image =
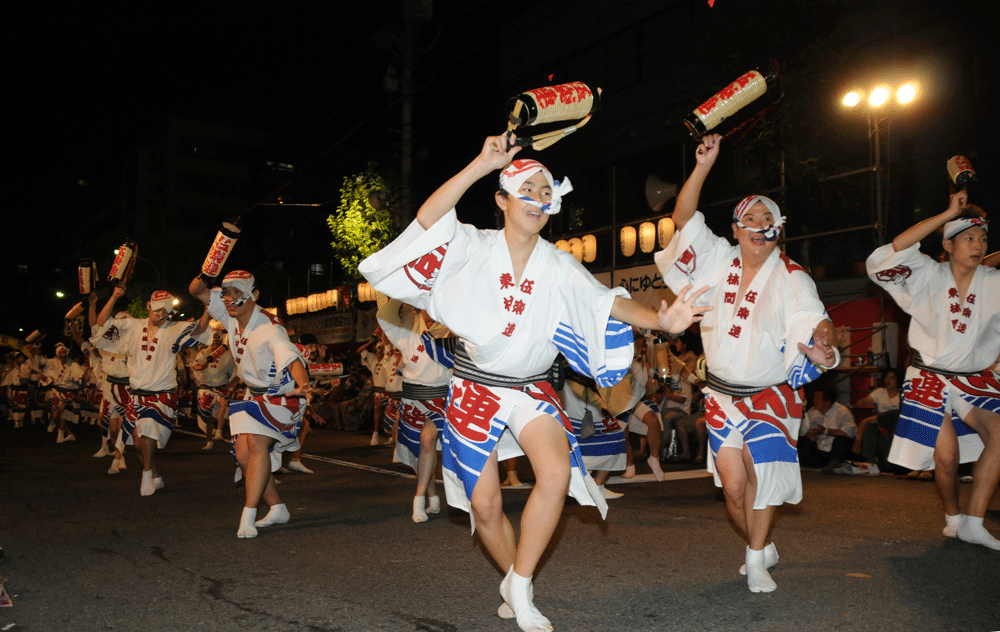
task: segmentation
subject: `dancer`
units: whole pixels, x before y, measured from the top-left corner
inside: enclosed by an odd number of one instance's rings
[[[207,318],[196,323],[172,322],[168,318],[174,307],[174,297],[166,291],[154,291],[146,305],[149,315],[146,319],[124,318],[108,318],[115,303],[125,292],[125,286],[119,285],[114,289],[108,302],[98,317],[98,332],[90,339],[98,349],[126,355],[129,374],[129,398],[124,429],[124,443],[134,443],[143,465],[140,495],[148,496],[163,488],[164,482],[156,466],[155,458],[156,450],[165,447],[172,433],[177,413],[177,390],[176,355],[181,349],[207,342]],[[104,336],[112,326],[117,329],[118,340]]]
[[[534,607],[531,578],[559,520],[567,489],[581,504],[596,505],[604,516],[607,504],[585,469],[570,426],[546,377],[560,350],[574,369],[606,385],[616,382],[628,369],[632,356],[632,333],[624,321],[641,327],[680,331],[699,318],[701,311],[689,308],[693,297],[656,312],[627,298],[624,289],[609,290],[594,279],[579,263],[538,236],[549,215],[559,210],[562,196],[571,189],[568,182],[554,183],[550,171],[534,160],[511,161],[520,148],[506,149],[505,137],[487,137],[477,158],[434,193],[419,209],[417,219],[388,247],[365,260],[359,268],[377,290],[421,308],[459,337],[442,454],[448,503],[471,513],[471,521],[488,552],[507,575],[499,588],[505,604],[499,613],[514,616],[523,631],[551,630],[551,623]],[[520,539],[516,541],[513,527],[503,512],[497,460],[526,453],[537,479],[523,513]],[[501,167],[499,189],[494,197],[506,220],[502,231],[482,230],[458,222],[454,206],[473,183]]]
[[[916,358],[906,372],[900,416],[888,461],[916,470],[928,470],[935,464],[935,479],[945,512],[945,535],[1000,551],[1000,543],[983,525],[987,507],[1000,479],[1000,375],[989,368],[1000,354],[1000,271],[981,264],[987,252],[987,226],[980,210],[968,204],[966,190],[951,195],[947,210],[911,227],[867,258],[868,276],[888,292],[901,308],[912,317],[907,338]],[[977,461],[967,513],[961,513],[958,495],[958,463]],[[919,251],[919,242],[943,226],[943,246],[949,261],[939,264]]]
[[[107,423],[107,442],[109,452],[113,449],[113,460],[107,474],[118,474],[122,469],[127,469],[124,457],[124,447],[128,438],[122,435],[123,422],[127,417],[127,408],[131,397],[128,391],[129,383],[129,373],[127,365],[127,354],[109,352],[106,347],[104,351],[97,351],[102,354],[101,368],[105,378],[102,388],[103,399],[101,416],[102,424]],[[103,338],[109,343],[116,345],[120,338],[118,327],[113,324],[103,327],[97,326],[101,317],[96,310],[98,295],[92,291],[88,301],[88,320],[91,330],[90,344],[98,350],[97,340]],[[106,322],[114,305],[110,300],[101,311]],[[129,312],[121,311],[115,315],[115,319],[130,318]]]
[[[69,359],[69,349],[61,342],[56,344],[55,349],[56,357],[48,360],[46,364],[46,372],[53,390],[52,409],[52,422],[58,426],[57,444],[66,441],[75,441],[76,437],[66,425],[65,414],[69,412],[78,415],[80,403],[80,389],[89,370],[79,362]]]
[[[277,492],[273,475],[281,466],[281,452],[295,450],[303,412],[308,403],[309,381],[304,356],[288,338],[287,332],[280,320],[261,309],[256,302],[259,295],[253,274],[245,271],[233,271],[226,275],[220,288],[209,289],[199,275],[191,283],[188,291],[206,305],[208,314],[223,324],[229,334],[239,378],[247,385],[245,399],[230,402],[230,429],[234,442],[234,453],[245,480],[245,503],[237,533],[238,538],[255,538],[259,528],[288,522],[291,515]],[[255,520],[261,499],[270,509],[263,519]]]
[[[214,449],[214,440],[223,440],[222,430],[228,411],[230,396],[237,381],[235,364],[231,351],[223,344],[221,332],[214,332],[212,338],[212,343],[208,348],[199,352],[192,366],[197,389],[197,413],[206,436],[206,445],[201,449],[206,450]]]
[[[378,311],[378,321],[386,337],[402,354],[402,396],[398,417],[398,436],[395,454],[397,460],[412,467],[417,475],[417,486],[412,509],[412,520],[417,523],[426,522],[429,514],[440,513],[440,501],[434,476],[439,437],[444,426],[446,401],[451,375],[451,369],[432,359],[421,336],[426,333],[435,339],[451,334],[443,327],[432,328],[436,323],[425,313],[395,299],[390,299]]]
[[[704,216],[696,210],[703,184],[718,156],[722,136],[706,135],[696,150],[696,165],[678,196],[672,218],[679,231],[655,259],[667,285],[675,292],[689,283],[710,285],[711,291],[702,298],[714,307],[700,327],[709,372],[705,392],[707,424],[711,432],[708,467],[725,493],[727,508],[740,536],[747,542],[744,567],[751,592],[772,592],[777,586],[766,569],[776,564],[778,556],[770,536],[776,506],[801,501],[802,487],[795,442],[802,416],[803,396],[800,387],[821,374],[816,365],[832,369],[840,360],[833,344],[835,333],[808,273],[778,250],[777,241],[784,220],[775,202],[763,196],[750,196],[739,203],[734,211],[732,228],[736,246],[708,231]]]

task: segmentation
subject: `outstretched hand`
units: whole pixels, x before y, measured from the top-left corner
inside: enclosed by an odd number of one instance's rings
[[[693,324],[699,322],[703,319],[706,312],[711,310],[712,306],[694,306],[695,301],[710,288],[706,286],[696,291],[691,291],[693,286],[688,285],[681,290],[673,304],[668,306],[666,301],[661,301],[661,306],[657,314],[660,330],[674,334],[682,332]]]
[[[835,348],[831,343],[833,338],[832,331],[832,324],[828,321],[822,321],[813,331],[813,346],[809,347],[802,343],[798,343],[798,349],[815,365],[825,368],[833,368],[836,360]]]

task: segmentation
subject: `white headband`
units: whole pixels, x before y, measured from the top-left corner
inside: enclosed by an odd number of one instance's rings
[[[975,217],[973,218],[960,218],[946,223],[944,227],[944,239],[950,240],[963,231],[977,226],[982,228],[988,232],[988,223],[982,218]]]
[[[779,229],[783,226],[784,219],[777,204],[772,200],[766,196],[754,195],[743,199],[734,209],[733,217],[733,221],[739,227],[751,232],[756,232],[763,233],[764,237],[767,241],[775,241],[780,233]],[[774,219],[774,223],[764,228],[750,228],[743,224],[741,220],[753,205],[758,202],[762,203],[771,213]]]
[[[168,314],[174,310],[174,297],[169,292],[163,291],[156,291],[151,296],[150,301],[151,311],[155,312],[163,308]]]
[[[534,160],[524,159],[517,159],[500,172],[500,188],[510,194],[525,202],[539,207],[545,213],[549,215],[557,214],[561,209],[561,198],[574,189],[567,177],[560,181],[554,181],[550,171],[540,163]],[[519,190],[525,181],[537,172],[541,172],[552,190],[552,196],[550,201],[544,204],[529,197],[520,195]]]
[[[222,283],[222,287],[233,287],[242,293],[242,299],[238,301],[233,301],[233,305],[237,307],[241,306],[248,300],[253,299],[253,291],[255,287],[255,278],[251,273],[241,270],[237,270],[227,274]]]

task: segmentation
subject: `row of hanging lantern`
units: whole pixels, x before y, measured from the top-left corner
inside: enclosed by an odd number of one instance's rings
[[[665,217],[659,220],[657,224],[647,221],[639,225],[638,232],[634,226],[626,226],[621,229],[620,234],[621,252],[626,258],[635,255],[637,244],[640,251],[647,254],[653,251],[658,242],[659,248],[664,249],[672,238],[675,230],[674,224],[671,218]]]
[[[377,300],[377,293],[369,282],[363,282],[358,285],[358,298],[359,302],[372,302]]]
[[[313,294],[305,297],[291,298],[286,300],[286,311],[289,316],[297,314],[319,311],[332,307],[336,307],[339,303],[339,293],[337,289],[332,289],[325,292]]]
[[[560,250],[572,254],[577,261],[590,263],[596,260],[597,241],[595,235],[589,234],[579,238],[575,237],[568,240],[557,240],[554,245]]]

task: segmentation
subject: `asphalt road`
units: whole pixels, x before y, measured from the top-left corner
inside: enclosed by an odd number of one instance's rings
[[[336,631],[517,632],[516,623],[496,617],[500,576],[470,533],[468,516],[451,508],[419,525],[410,519],[414,480],[405,467],[392,464],[389,448],[367,446],[369,436],[321,430],[310,435],[303,461],[315,474],[281,474],[279,491],[293,515],[290,523],[261,530],[256,540],[236,539],[244,489],[233,481],[234,464],[223,447],[204,453],[201,438],[177,431],[158,461],[167,488],[150,497],[139,497],[140,466],[132,453],[125,473],[109,476],[110,459],[90,457],[97,447],[96,430],[80,426],[77,443],[58,444],[39,427],[0,430],[0,573],[14,606],[0,609],[0,631]],[[779,587],[773,594],[751,594],[738,571],[744,548],[725,518],[722,498],[710,479],[688,471],[673,481],[610,485],[626,496],[612,502],[606,522],[592,509],[568,502],[555,538],[535,578],[536,604],[560,630],[600,632],[642,630],[975,631],[1000,629],[1000,553],[942,537],[943,517],[932,483],[885,477],[836,477],[805,471],[803,503],[780,508],[774,536],[781,560],[772,573]],[[505,509],[517,527],[529,489],[504,490]],[[1000,503],[994,497],[986,527],[1000,534]]]

